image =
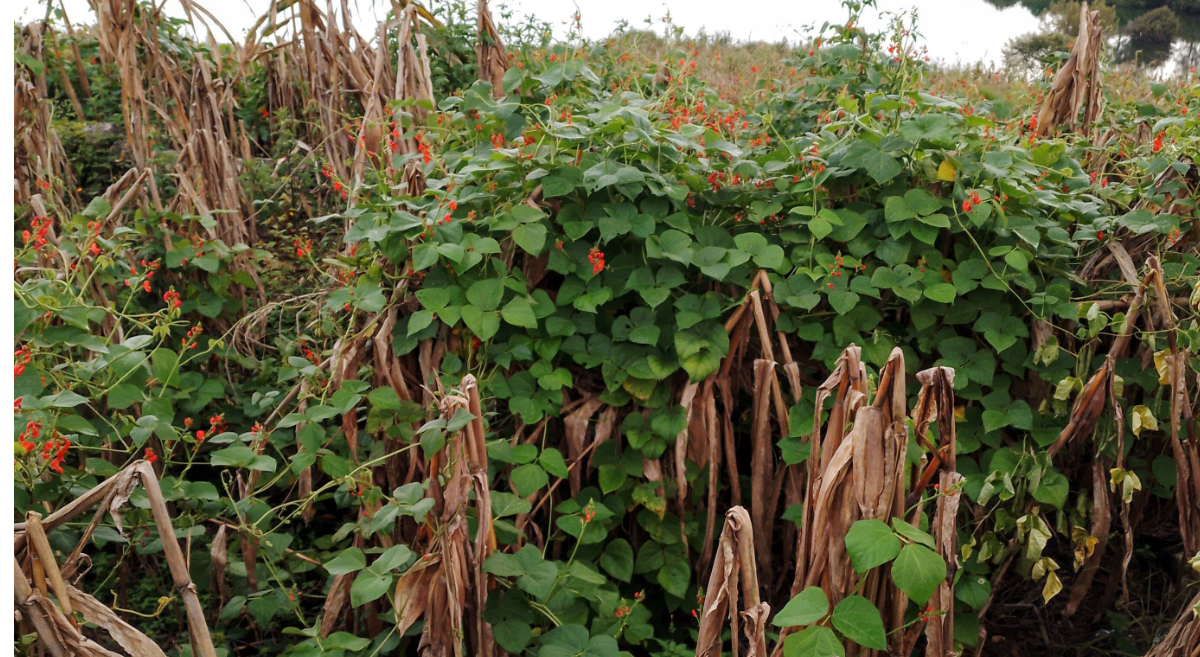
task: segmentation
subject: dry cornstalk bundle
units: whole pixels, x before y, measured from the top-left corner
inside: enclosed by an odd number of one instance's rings
[[[1186,554],[1192,555],[1200,551],[1200,462],[1197,456],[1197,443],[1186,377],[1186,351],[1180,351],[1176,343],[1175,318],[1158,259],[1154,257],[1147,259],[1145,276],[1139,281],[1127,252],[1117,244],[1112,252],[1126,280],[1138,285],[1128,305],[1124,322],[1103,363],[1084,385],[1077,397],[1067,425],[1047,451],[1052,457],[1076,439],[1090,436],[1097,425],[1108,402],[1116,415],[1117,453],[1116,471],[1124,470],[1124,413],[1114,391],[1115,364],[1128,350],[1148,292],[1154,292],[1155,306],[1147,311],[1147,321],[1161,328],[1168,339],[1168,353],[1164,355],[1163,364],[1171,396],[1171,448],[1176,467],[1177,485],[1175,496],[1179,508],[1180,528]],[[1088,533],[1097,540],[1094,547],[1078,565],[1079,575],[1073,583],[1065,613],[1069,617],[1076,612],[1088,593],[1106,547],[1111,524],[1110,477],[1107,459],[1097,454],[1092,467],[1093,490],[1092,523]],[[1124,538],[1121,558],[1114,568],[1114,575],[1122,584],[1133,552],[1133,540],[1129,501],[1122,497],[1120,507]],[[1181,429],[1187,429],[1187,438],[1180,435]]]
[[[508,67],[508,56],[488,7],[487,0],[477,0],[477,37],[476,50],[478,78],[492,84],[494,96],[498,97],[503,95],[502,82],[505,73]]]
[[[468,396],[447,395],[439,404],[441,417],[448,422],[462,410],[475,416],[448,441],[446,449],[434,456],[434,469],[444,455],[448,477],[439,502],[430,513],[424,535],[432,537],[422,557],[398,581],[394,597],[398,633],[402,635],[418,619],[425,618],[419,645],[420,654],[436,657],[471,655],[489,657],[501,653],[492,635],[491,625],[482,618],[488,595],[494,584],[492,577],[482,571],[484,560],[496,550],[496,540],[492,523],[486,449],[477,384],[472,375],[463,378],[461,389]],[[474,540],[469,536],[466,512],[473,491],[478,524]]]
[[[700,561],[701,568],[708,565],[715,522],[715,494],[722,442],[735,506],[742,501],[738,481],[732,420],[733,412],[733,382],[730,373],[746,354],[750,324],[754,324],[759,339],[760,357],[754,360],[752,372],[753,418],[751,437],[751,469],[750,514],[758,530],[755,535],[757,562],[765,581],[775,581],[772,551],[775,512],[784,494],[789,505],[800,501],[804,475],[801,467],[775,463],[772,417],[781,435],[786,435],[789,425],[787,408],[777,369],[776,352],[770,329],[780,314],[771,292],[771,284],[766,272],[760,270],[753,280],[745,300],[724,325],[731,336],[729,350],[718,372],[704,382],[697,408],[700,412],[692,411],[697,384],[689,384],[681,396],[681,404],[687,409],[689,429],[676,440],[676,468],[681,511],[688,486],[683,471],[685,455],[689,452],[700,467],[711,460],[709,488],[710,506]],[[788,380],[793,402],[798,401],[801,394],[799,367],[793,358],[785,335],[776,329],[784,374]],[[717,423],[714,388],[720,392],[723,404],[723,425]],[[790,539],[795,530],[788,529],[785,537]]]
[[[740,640],[738,631],[739,615],[745,626],[744,633],[748,648],[747,657],[762,657],[766,656],[765,623],[770,613],[770,606],[759,598],[758,576],[754,553],[755,542],[753,524],[747,511],[740,506],[735,506],[725,513],[725,521],[705,595],[698,631],[696,656],[701,657],[719,657],[722,653],[722,635],[727,619],[731,632],[732,654],[736,657]],[[744,611],[738,612],[739,590],[744,600]]]
[[[14,130],[15,181],[16,203],[27,204],[34,195],[40,194],[49,199],[56,210],[66,213],[79,204],[74,196],[73,175],[64,149],[52,125],[52,105],[47,98],[47,86],[44,70],[36,74],[18,66],[14,80],[15,121]],[[43,39],[44,23],[30,23],[22,29],[18,52],[29,56],[38,61],[45,61]]]
[[[395,100],[409,99],[434,102],[426,39],[418,30],[417,5],[411,5],[402,12],[401,22],[397,38],[398,45],[396,79],[394,88]],[[408,195],[418,196],[424,193],[425,183],[418,158],[419,148],[414,137],[398,139],[397,152],[411,158],[405,163],[404,178]],[[412,105],[409,109],[414,125],[423,125],[429,110],[419,105]],[[415,48],[412,44],[414,32],[417,44]]]
[[[1166,375],[1170,391],[1170,443],[1176,467],[1176,487],[1175,496],[1179,511],[1180,530],[1186,554],[1190,556],[1200,553],[1200,460],[1191,398],[1188,391],[1187,373],[1191,371],[1188,365],[1189,352],[1178,347],[1176,336],[1176,320],[1166,288],[1162,269],[1157,257],[1152,257],[1146,262],[1153,278],[1158,324],[1166,331],[1169,354],[1165,355]],[[1186,437],[1181,436],[1181,428],[1187,432]]]
[[[1099,66],[1100,53],[1103,43],[1099,21],[1099,11],[1090,11],[1085,1],[1081,7],[1079,32],[1069,57],[1056,75],[1037,117],[1036,135],[1045,135],[1053,128],[1062,125],[1074,126],[1079,120],[1079,113],[1083,112],[1081,127],[1086,128],[1096,121],[1101,109]]]
[[[1196,595],[1172,626],[1164,638],[1146,653],[1145,657],[1194,657],[1200,654],[1200,595]]]
[[[15,548],[18,553],[27,545],[37,587],[31,587],[18,558],[15,563],[16,599],[18,607],[35,628],[40,642],[52,655],[115,655],[82,635],[72,616],[76,609],[89,621],[105,629],[115,641],[135,657],[160,657],[162,653],[149,638],[123,621],[100,602],[66,584],[65,578],[75,569],[83,548],[106,513],[111,514],[119,531],[121,527],[120,508],[127,503],[131,492],[140,483],[145,490],[172,577],[175,588],[184,601],[193,648],[200,657],[216,656],[196,589],[189,576],[187,562],[175,536],[168,510],[152,466],[148,461],[137,461],[47,517],[31,512],[26,522],[15,525]],[[79,515],[96,504],[100,506],[75,549],[60,569],[45,534]],[[48,600],[51,592],[59,605]],[[44,572],[46,577],[37,577],[38,572]]]
[[[210,237],[219,238],[229,244],[240,243],[251,244],[257,241],[257,231],[251,218],[253,212],[243,192],[239,176],[241,167],[233,142],[240,133],[240,123],[231,120],[234,106],[233,88],[222,80],[213,76],[210,62],[202,53],[196,53],[190,73],[180,69],[178,75],[189,75],[188,98],[176,100],[192,109],[185,122],[168,123],[168,129],[176,139],[179,156],[175,163],[175,172],[183,193],[176,196],[170,204],[172,210],[191,212],[216,219],[216,228],[210,231]]]
[[[818,390],[810,462],[809,490],[792,589],[793,596],[809,586],[820,586],[833,606],[859,587],[860,577],[855,571],[846,552],[845,537],[851,526],[858,520],[877,519],[887,523],[904,515],[906,475],[904,460],[908,439],[905,421],[904,357],[898,348],[893,351],[881,372],[874,400],[867,401],[865,370],[856,345],[844,350],[832,374]],[[857,592],[877,607],[888,630],[903,628],[908,597],[888,584],[889,565],[867,572]],[[820,432],[821,408],[833,390],[837,391],[823,441]],[[896,631],[889,638],[893,650],[899,650],[904,635]],[[773,654],[781,654],[785,629]],[[852,418],[852,430],[844,433]]]
[[[16,608],[22,622],[27,622],[36,633],[40,644],[53,657],[79,656],[86,657],[121,657],[116,653],[111,652],[84,636],[72,619],[38,590],[30,586],[29,580],[21,568],[20,563],[15,561],[14,584]],[[135,657],[141,657],[155,653],[134,653]]]
[[[797,543],[795,574],[790,594],[794,596],[806,587],[809,576],[810,555],[815,552],[818,538],[812,529],[816,513],[815,504],[823,477],[830,465],[830,461],[843,440],[848,418],[853,416],[866,397],[866,372],[861,360],[861,349],[856,346],[850,346],[845,349],[839,358],[832,373],[818,389],[815,397],[814,428],[807,441],[811,449],[808,464],[806,500],[800,538]],[[834,400],[824,437],[821,436],[821,410],[825,402],[832,394]]]
[[[940,366],[921,371],[917,376],[921,387],[913,414],[914,433],[919,443],[932,452],[920,479],[912,486],[912,495],[923,496],[936,471],[938,477],[936,510],[930,524],[938,554],[947,564],[947,575],[929,600],[925,628],[927,657],[949,657],[954,654],[954,583],[957,560],[956,547],[956,520],[964,477],[956,471],[955,397],[953,391],[954,369]],[[920,633],[919,626],[907,629],[901,642],[900,654],[911,654]],[[926,435],[928,427],[935,422],[938,430],[938,447],[929,444]],[[921,506],[919,502],[909,517],[910,524],[918,522]]]

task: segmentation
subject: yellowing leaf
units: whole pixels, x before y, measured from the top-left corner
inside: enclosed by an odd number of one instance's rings
[[[1092,556],[1099,541],[1097,537],[1089,534],[1087,530],[1079,526],[1074,526],[1071,531],[1072,541],[1075,545],[1074,554],[1074,567],[1076,571],[1082,566],[1086,559]]]
[[[937,178],[939,181],[952,182],[956,180],[956,171],[953,165],[947,160],[943,160],[938,167]]]
[[[1158,428],[1156,419],[1149,408],[1143,405],[1138,405],[1133,408],[1131,412],[1132,418],[1132,428],[1135,435],[1139,437],[1141,432],[1144,428],[1155,432]]]
[[[1046,581],[1042,592],[1044,603],[1048,604],[1050,600],[1058,594],[1062,589],[1062,585],[1059,579],[1055,573],[1052,571],[1047,574]]]
[[[1158,383],[1161,385],[1166,385],[1170,383],[1170,375],[1169,364],[1166,357],[1171,353],[1165,349],[1154,353],[1154,364],[1159,377]]]
[[[1120,485],[1122,498],[1125,503],[1129,503],[1132,499],[1133,493],[1142,489],[1139,477],[1131,470],[1125,470],[1118,468],[1114,468],[1110,470],[1110,490],[1115,491]]]

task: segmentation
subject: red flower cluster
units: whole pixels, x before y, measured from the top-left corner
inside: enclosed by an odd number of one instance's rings
[[[36,216],[31,219],[30,226],[36,233],[31,235],[30,231],[22,231],[23,242],[28,243],[32,240],[37,250],[46,245],[47,241],[46,237],[51,221],[49,217],[41,216]]]
[[[173,289],[173,287],[162,295],[165,303],[167,303],[168,307],[172,309],[178,309],[181,305],[180,294]]]
[[[312,253],[312,242],[311,238],[307,238],[302,242],[298,237],[294,241],[294,245],[296,248],[296,257],[305,257]]]
[[[963,212],[970,212],[973,207],[981,203],[981,199],[978,192],[972,192],[969,198],[963,202],[962,207]]]
[[[153,463],[157,461],[158,457],[151,447],[146,447],[144,453],[144,457],[148,462]]]
[[[505,145],[504,135],[500,133],[494,133],[491,138],[491,142],[494,148],[498,149],[504,147]]]
[[[39,437],[42,424],[38,422],[31,421],[27,423],[25,430],[18,435],[18,440],[21,445],[27,452],[31,452],[36,445],[33,441]]]
[[[1162,149],[1163,143],[1162,141],[1164,133],[1160,131],[1156,136],[1153,144],[1152,151],[1156,153]]]
[[[314,354],[310,349],[306,347],[303,339],[301,339],[299,345],[305,358],[311,362],[318,362]]]
[[[14,358],[15,365],[14,368],[14,377],[19,377],[25,372],[25,368],[31,359],[31,351],[28,346],[23,346],[19,349],[15,351]]]
[[[189,330],[185,338],[181,339],[181,348],[185,350],[197,347],[196,337],[203,332],[202,327],[196,326]]]
[[[151,292],[151,287],[148,279],[153,279],[155,272],[161,265],[157,260],[148,262],[143,258],[140,262],[141,266],[146,269],[146,280],[142,284],[142,288],[147,292]],[[136,266],[130,266],[130,273],[136,277],[138,273]],[[133,286],[133,279],[128,278],[123,281],[127,287]]]
[[[61,438],[56,431],[54,437],[43,445],[42,452],[42,457],[49,461],[51,470],[59,474],[64,473],[61,464],[67,453],[71,445],[71,441]]]
[[[422,156],[423,163],[427,163],[431,162],[432,158],[429,146],[423,140],[423,133],[416,133],[415,139],[418,144],[418,149]]]
[[[593,274],[599,274],[603,269],[605,265],[604,257],[605,257],[604,253],[594,246],[589,252],[588,260],[593,266]]]

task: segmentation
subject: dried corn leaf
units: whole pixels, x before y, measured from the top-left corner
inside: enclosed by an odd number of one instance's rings
[[[758,580],[754,556],[754,534],[750,515],[741,506],[735,506],[725,513],[726,519],[705,594],[698,632],[696,655],[717,657],[722,653],[721,638],[727,618],[733,639],[732,654],[738,656],[738,603],[739,589],[744,598],[749,622],[754,624],[756,629],[747,629],[747,638],[751,640],[751,655],[765,655],[765,647],[757,642],[763,637],[762,624],[769,613],[769,607],[760,607]]]
[[[147,636],[120,618],[109,608],[94,598],[72,586],[66,590],[75,609],[79,611],[88,622],[99,626],[109,633],[112,638],[133,657],[165,657],[165,653]]]

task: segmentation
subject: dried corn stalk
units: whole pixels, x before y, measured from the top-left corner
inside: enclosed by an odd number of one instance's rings
[[[50,575],[61,610],[38,591],[32,590],[18,562],[16,566],[16,597],[19,608],[30,617],[39,633],[39,639],[52,655],[115,655],[80,635],[68,615],[77,604],[88,620],[109,629],[114,639],[137,657],[161,654],[134,650],[150,641],[134,629],[97,608],[104,606],[62,582],[45,534],[72,519],[99,502],[113,517],[118,529],[122,528],[118,509],[128,501],[131,490],[140,482],[146,492],[151,513],[162,541],[164,555],[171,573],[175,589],[184,601],[193,647],[199,657],[217,657],[214,649],[196,589],[189,576],[186,560],[179,546],[157,478],[150,463],[140,459],[44,519],[31,515],[29,522],[16,525],[15,549],[19,551],[28,542],[40,557],[42,566]],[[98,514],[93,520],[94,526],[103,515]],[[90,534],[90,529],[84,533],[84,542]],[[66,562],[69,568],[74,556]]]
[[[865,399],[866,391],[866,373],[861,361],[861,349],[853,345],[846,348],[837,361],[834,370],[816,392],[813,433],[809,437],[810,455],[808,462],[806,501],[800,536],[797,546],[795,575],[790,593],[793,597],[806,587],[809,571],[810,556],[814,551],[814,543],[817,539],[814,529],[815,509],[814,505],[823,477],[829,466],[829,462],[843,439],[848,417],[852,416]],[[834,399],[823,439],[821,435],[821,419],[824,403],[832,394]]]
[[[1079,112],[1083,112],[1082,127],[1090,126],[1098,117],[1101,110],[1101,100],[1099,70],[1100,51],[1103,43],[1099,21],[1099,11],[1089,11],[1088,3],[1084,2],[1081,7],[1079,32],[1069,57],[1055,77],[1037,117],[1036,135],[1044,135],[1052,128],[1062,125],[1074,126],[1079,119]]]
[[[36,75],[22,67],[17,67],[14,78],[14,154],[16,203],[27,204],[34,195],[41,193],[51,201],[56,211],[67,212],[77,205],[73,192],[75,187],[69,161],[52,123],[52,104],[47,98],[47,88],[44,70]],[[21,30],[18,51],[39,61],[45,61],[42,38],[43,24],[31,23]]]
[[[731,629],[732,653],[735,657],[739,654],[738,624],[740,615],[745,624],[744,631],[750,657],[764,657],[766,653],[764,624],[770,613],[769,605],[759,600],[759,586],[754,554],[754,533],[750,515],[741,506],[735,506],[725,513],[726,520],[705,594],[697,640],[696,657],[719,657],[722,652],[722,635],[727,617]],[[743,597],[745,611],[738,613],[739,588]]]
[[[955,578],[956,563],[956,519],[961,496],[962,475],[956,472],[955,400],[953,391],[954,369],[946,367],[935,367],[917,373],[921,387],[913,414],[914,432],[919,442],[932,449],[926,438],[927,428],[936,421],[938,432],[938,445],[929,459],[928,466],[912,492],[915,496],[923,494],[935,471],[939,474],[936,512],[930,525],[938,553],[947,564],[947,577],[941,582],[929,601],[925,629],[927,657],[949,657],[954,654],[954,593],[951,585]],[[920,633],[919,626],[905,631],[899,654],[910,654]],[[920,503],[908,520],[915,522],[920,511]],[[903,615],[892,619],[903,623]]]
[[[796,576],[792,587],[792,595],[809,586],[819,586],[834,605],[856,590],[876,606],[890,631],[903,627],[908,596],[887,584],[890,565],[875,569],[860,580],[846,553],[845,536],[854,522],[863,519],[878,519],[886,522],[903,516],[906,475],[904,461],[908,440],[905,418],[904,360],[902,351],[895,348],[881,371],[874,399],[869,404],[864,390],[866,374],[856,345],[845,349],[832,375],[818,390],[810,468],[808,503],[797,552]],[[835,388],[837,392],[824,439],[819,444],[821,407]],[[895,631],[889,635],[893,650],[899,649],[903,634]],[[853,416],[853,429],[844,435],[845,425]],[[774,653],[781,654],[785,629]]]
[[[477,36],[476,51],[478,74],[479,79],[491,83],[494,96],[499,97],[503,95],[502,83],[504,75],[508,68],[508,55],[496,27],[488,7],[487,0],[477,0]]]
[[[1116,360],[1123,357],[1132,338],[1132,330],[1136,324],[1147,289],[1157,275],[1153,269],[1139,285],[1131,302],[1121,329],[1101,367],[1091,376],[1079,394],[1072,409],[1068,423],[1054,443],[1046,450],[1053,458],[1069,441],[1078,436],[1088,436],[1093,432],[1104,410],[1106,399],[1109,395]],[[1136,280],[1136,276],[1127,276]]]
[[[1165,637],[1148,652],[1144,657],[1193,657],[1200,653],[1200,595],[1196,595],[1172,626]]]
[[[1153,278],[1158,316],[1167,336],[1169,353],[1165,356],[1166,372],[1170,388],[1170,404],[1171,448],[1176,467],[1177,482],[1175,496],[1179,511],[1180,528],[1186,555],[1200,554],[1200,461],[1191,399],[1188,393],[1187,374],[1190,370],[1188,363],[1188,352],[1179,348],[1176,337],[1176,319],[1171,307],[1171,301],[1166,289],[1161,265],[1156,257],[1152,257],[1146,262]],[[1181,435],[1181,427],[1187,431],[1186,438]]]
[[[118,654],[111,652],[84,636],[72,620],[67,617],[61,609],[31,586],[19,563],[14,559],[14,587],[16,607],[24,619],[28,619],[36,632],[40,644],[54,657],[122,657]],[[133,657],[142,657],[142,654],[135,653]]]
[[[482,569],[483,561],[497,549],[492,521],[486,450],[477,385],[474,377],[469,375],[462,380],[462,390],[468,397],[448,395],[440,402],[441,417],[448,421],[461,410],[471,411],[475,418],[447,442],[449,476],[436,518],[432,511],[428,522],[438,524],[430,533],[433,537],[425,555],[398,580],[393,606],[397,611],[397,631],[402,635],[419,617],[425,620],[418,648],[423,655],[461,657],[467,647],[470,654],[488,657],[499,653],[490,625],[482,616],[493,581]],[[478,528],[473,542],[468,533],[466,511],[471,491],[474,491]]]

